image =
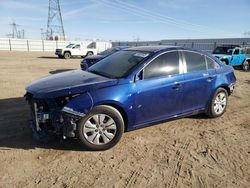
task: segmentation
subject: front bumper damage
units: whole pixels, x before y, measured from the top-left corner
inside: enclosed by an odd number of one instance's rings
[[[39,141],[45,142],[45,143],[50,141],[58,137],[65,139],[67,137],[75,137],[75,133],[77,126],[77,121],[82,118],[85,114],[73,111],[74,110],[64,107],[65,100],[63,103],[60,99],[34,99],[32,94],[28,93],[24,96],[30,107],[31,115],[30,126],[32,130],[34,138]]]

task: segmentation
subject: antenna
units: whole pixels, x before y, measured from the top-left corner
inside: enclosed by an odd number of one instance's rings
[[[59,0],[49,0],[48,18],[47,26],[46,37],[48,40],[52,40],[58,38],[62,38],[60,39],[65,40],[65,34],[63,24],[60,7]]]

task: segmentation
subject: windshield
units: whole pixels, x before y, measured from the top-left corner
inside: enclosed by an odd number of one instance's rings
[[[89,68],[88,71],[97,74],[107,77],[112,78],[119,78],[126,77],[130,72],[135,67],[149,56],[150,54],[149,52],[129,51],[120,51],[118,52],[113,54],[101,60],[100,61]]]
[[[70,47],[74,46],[74,44],[70,44],[65,47],[67,48],[72,48]]]
[[[219,47],[215,48],[215,50],[213,52],[213,54],[224,54],[231,55],[232,51],[233,48],[225,47]]]
[[[97,54],[102,55],[110,55],[115,52],[116,52],[116,48],[110,48],[106,50],[99,53]]]

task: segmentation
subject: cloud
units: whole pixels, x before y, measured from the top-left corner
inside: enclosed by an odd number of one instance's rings
[[[63,13],[63,17],[64,19],[68,19],[72,18],[76,16],[82,15],[86,12],[88,12],[88,13],[92,11],[90,10],[98,10],[98,7],[101,5],[98,3],[93,2],[89,4],[85,4],[81,5],[82,4],[78,4],[78,6],[79,7],[79,5],[80,5],[80,7],[80,8],[77,8],[76,8],[72,10],[67,11]]]

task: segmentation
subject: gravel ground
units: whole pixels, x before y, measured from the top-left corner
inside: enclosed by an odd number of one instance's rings
[[[235,92],[229,99],[228,111],[221,117],[216,119],[209,119],[202,115],[166,122],[146,128],[126,133],[118,145],[110,150],[102,152],[89,152],[80,147],[76,141],[72,140],[57,141],[44,145],[33,140],[30,129],[28,128],[29,112],[28,107],[23,98],[25,85],[34,80],[46,75],[79,68],[80,59],[65,60],[56,58],[53,53],[23,52],[8,52],[0,51],[0,155],[0,187],[120,187],[250,187],[250,72],[235,71],[238,80]]]

